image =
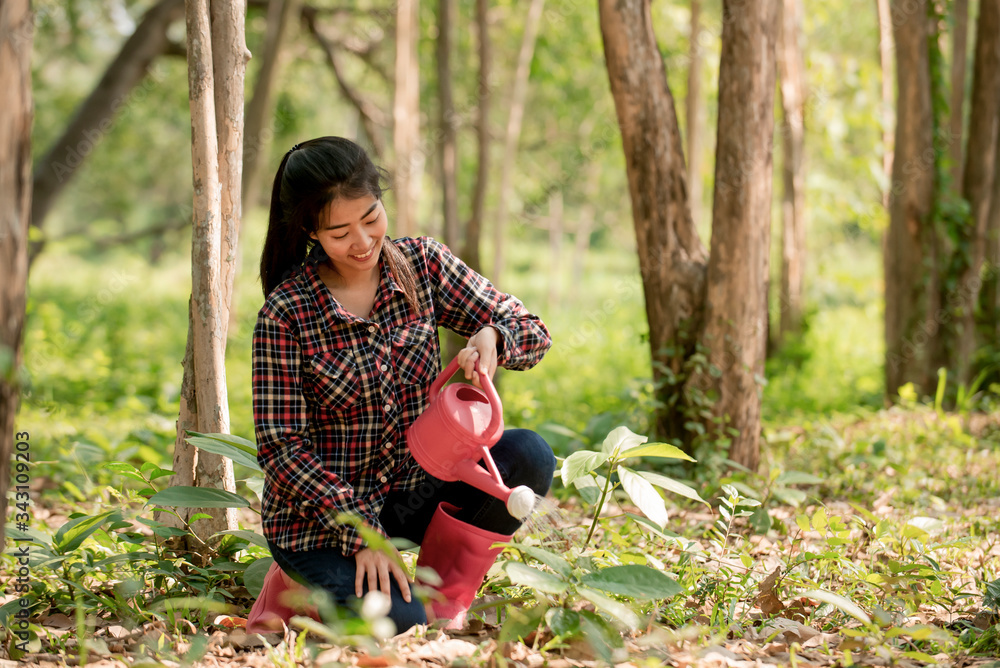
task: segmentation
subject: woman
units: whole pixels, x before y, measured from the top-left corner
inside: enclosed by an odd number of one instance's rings
[[[503,503],[461,482],[445,483],[423,472],[407,449],[405,431],[426,406],[429,386],[440,370],[439,324],[469,338],[458,359],[467,379],[479,384],[477,368],[491,377],[497,368],[526,369],[537,363],[552,344],[546,327],[512,296],[501,293],[432,238],[389,240],[381,172],[358,145],[339,137],[322,137],[294,146],[283,158],[273,185],[269,222],[260,267],[266,301],[259,314],[253,341],[253,405],[259,461],[266,475],[261,507],[263,528],[275,561],[248,622],[250,632],[279,628],[293,612],[279,594],[292,585],[287,576],[328,592],[340,606],[374,589],[391,596],[390,616],[399,631],[428,621],[428,613],[461,628],[470,603],[499,550],[491,545],[508,541],[521,522],[509,515]],[[530,430],[508,430],[491,451],[504,480],[509,486],[526,485],[543,496],[551,483],[556,460],[546,442]],[[418,565],[432,567],[441,577],[437,599],[428,611],[413,595],[397,552],[371,549],[344,513],[385,537],[404,537],[422,546]]]

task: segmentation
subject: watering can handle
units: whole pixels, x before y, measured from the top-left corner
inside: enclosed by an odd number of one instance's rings
[[[502,417],[502,405],[495,388],[489,376],[483,372],[477,361],[476,371],[483,389],[491,406],[491,418],[486,430],[488,438],[492,438],[499,427]],[[428,398],[429,404],[433,403],[439,396],[445,384],[459,369],[459,365],[457,355],[439,375],[431,385]]]

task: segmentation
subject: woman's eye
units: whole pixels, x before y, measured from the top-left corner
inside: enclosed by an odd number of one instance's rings
[[[332,238],[337,239],[344,239],[349,235],[345,234],[343,235],[339,236],[335,236]]]
[[[378,222],[379,218],[377,215],[375,218],[365,223],[367,225],[376,224],[374,223]]]

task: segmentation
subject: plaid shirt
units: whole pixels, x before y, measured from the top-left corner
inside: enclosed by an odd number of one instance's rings
[[[420,312],[415,313],[383,261],[376,299],[369,320],[347,312],[324,286],[316,266],[327,258],[318,245],[297,274],[281,283],[269,296],[259,314],[253,338],[253,407],[259,461],[266,474],[261,506],[265,537],[286,550],[304,551],[338,545],[347,557],[366,545],[355,528],[335,521],[340,512],[354,513],[385,536],[378,518],[386,492],[414,490],[426,478],[406,446],[406,430],[426,406],[429,386],[441,369],[438,324],[468,337],[490,324],[500,333],[499,364],[509,369],[527,369],[537,363],[552,344],[546,326],[514,297],[501,293],[435,240],[426,238],[394,240],[415,271]]]

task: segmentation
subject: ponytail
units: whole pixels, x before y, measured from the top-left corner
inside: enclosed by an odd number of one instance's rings
[[[285,215],[281,200],[282,182],[287,162],[294,151],[290,151],[285,154],[279,167],[273,183],[270,205],[268,226],[260,262],[260,277],[265,298],[303,262],[308,251],[309,236],[303,226],[293,221],[293,216]]]

